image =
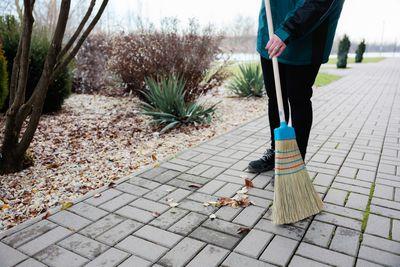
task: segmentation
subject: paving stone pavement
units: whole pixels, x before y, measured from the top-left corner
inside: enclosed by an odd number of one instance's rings
[[[273,197],[273,188],[270,184],[272,172],[255,175],[244,172],[248,162],[259,157],[264,152],[269,136],[266,116],[254,120],[230,132],[182,153],[157,167],[139,173],[120,181],[116,187],[104,189],[100,197],[88,196],[70,208],[43,219],[30,221],[0,235],[0,266],[136,266],[300,266],[400,266],[400,59],[388,59],[380,63],[355,66],[349,75],[330,85],[316,90],[313,98],[315,119],[311,135],[307,159],[307,166],[317,190],[324,199],[325,207],[321,214],[293,225],[276,226],[271,223],[269,210]],[[221,196],[232,197],[243,185],[243,175],[253,180],[255,187],[248,192],[255,205],[240,209],[204,207],[202,202],[214,200]],[[175,208],[168,207],[168,197],[181,204]],[[251,227],[248,234],[237,234],[239,227]],[[218,217],[214,221],[208,218],[213,212]],[[188,187],[194,183],[201,188]]]

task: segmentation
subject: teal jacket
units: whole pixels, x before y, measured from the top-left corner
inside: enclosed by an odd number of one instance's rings
[[[287,44],[287,47],[278,59],[279,62],[294,65],[305,65],[326,63],[329,58],[338,22],[344,2],[344,0],[270,0],[275,33],[279,38]],[[269,40],[267,21],[265,10],[265,2],[262,0],[262,4],[259,17],[259,22],[257,44],[257,50],[264,58],[269,58],[268,53],[265,48]]]

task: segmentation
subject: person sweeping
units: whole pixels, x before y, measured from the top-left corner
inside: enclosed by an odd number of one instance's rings
[[[257,44],[257,49],[261,56],[261,62],[268,99],[268,111],[271,136],[271,148],[266,151],[260,159],[249,163],[248,170],[254,173],[259,173],[269,171],[275,168],[275,189],[273,211],[273,221],[277,224],[284,224],[296,222],[319,212],[322,208],[322,202],[314,189],[304,166],[304,162],[313,119],[311,98],[313,85],[322,63],[326,63],[329,58],[338,21],[344,4],[344,0],[263,0],[259,18],[259,26]],[[290,115],[293,127],[287,127]]]

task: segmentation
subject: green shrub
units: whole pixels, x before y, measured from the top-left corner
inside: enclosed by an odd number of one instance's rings
[[[32,39],[30,55],[30,63],[28,73],[28,82],[26,90],[26,100],[30,97],[40,78],[47,53],[50,43],[44,35],[34,35]],[[50,84],[43,108],[43,113],[48,113],[58,111],[61,107],[64,101],[71,94],[72,78],[71,71],[67,68],[57,74],[54,81]],[[3,41],[3,46],[6,58],[8,62],[8,71],[9,79],[11,76],[13,60],[15,57],[17,51],[19,39],[19,26],[15,18],[11,16],[0,17],[0,36]],[[8,109],[8,99],[2,110]]]
[[[358,47],[356,51],[355,63],[361,63],[363,60],[363,56],[366,50],[366,45],[365,40],[361,40],[363,41],[358,45]]]
[[[339,44],[338,53],[337,68],[345,68],[347,67],[347,63],[348,55],[351,44],[351,43],[347,35],[344,35],[344,36],[342,40],[340,40]]]
[[[8,81],[7,62],[3,51],[1,41],[0,43],[0,110],[4,108],[3,107],[7,99],[8,93]]]
[[[165,127],[160,131],[163,133],[171,129],[181,125],[210,123],[215,110],[216,104],[208,107],[205,107],[198,102],[185,102],[185,81],[181,78],[177,78],[173,76],[168,77],[157,80],[151,78],[146,80],[147,89],[142,92],[146,102],[142,102],[143,114],[150,116],[154,119],[151,123]]]
[[[228,87],[232,92],[241,97],[249,97],[253,96],[258,97],[262,97],[264,93],[264,84],[262,72],[259,64],[255,64],[251,63],[252,64],[245,64],[239,65],[239,72],[235,73],[233,78],[229,83]]]

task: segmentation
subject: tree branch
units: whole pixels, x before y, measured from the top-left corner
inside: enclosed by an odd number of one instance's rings
[[[56,67],[53,75],[55,74],[66,67],[76,55],[82,45],[99,20],[101,17],[109,1],[110,0],[103,0],[103,1],[96,15],[91,22],[87,28],[79,39],[75,46],[66,58],[58,64],[57,65]]]
[[[65,55],[73,45],[81,33],[83,29],[90,17],[92,13],[95,6],[96,0],[91,0],[89,7],[86,13],[78,27],[71,38],[61,52],[59,57],[60,59],[64,57]]]

